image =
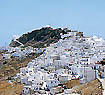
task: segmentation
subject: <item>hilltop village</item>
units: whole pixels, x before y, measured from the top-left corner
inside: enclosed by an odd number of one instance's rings
[[[57,42],[53,43],[51,43],[47,48],[47,46],[43,48],[34,48],[30,46],[26,47],[23,49],[20,47],[10,47],[6,49],[8,52],[6,54],[4,53],[1,58],[5,59],[9,59],[11,57],[15,58],[13,57],[23,58],[33,54],[39,54],[41,55],[36,58],[35,58],[30,62],[28,63],[26,67],[20,68],[20,72],[16,74],[16,76],[12,78],[15,78],[13,79],[25,85],[24,86],[22,93],[24,95],[71,95],[81,95],[81,92],[77,92],[75,89],[80,86],[78,86],[78,85],[75,87],[71,87],[69,86],[73,84],[69,84],[68,86],[68,82],[75,80],[79,82],[79,85],[81,84],[85,84],[97,79],[105,78],[105,68],[104,64],[105,52],[105,40],[102,39],[95,36],[92,37],[83,35],[83,32],[73,31],[68,31],[67,27],[66,29],[64,29],[65,33],[66,34],[60,33],[61,37]],[[9,83],[11,83],[11,80],[9,80]]]

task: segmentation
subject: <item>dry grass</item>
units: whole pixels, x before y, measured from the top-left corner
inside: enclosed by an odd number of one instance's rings
[[[21,60],[17,59],[13,58],[15,59],[7,60],[7,64],[3,65],[0,69],[0,81],[3,77],[4,80],[4,78],[8,78],[10,76],[14,76],[18,73],[19,73],[20,68],[25,67],[27,64],[29,62],[33,59],[35,58],[26,58]]]
[[[23,88],[23,85],[18,83],[9,84],[8,81],[1,81],[0,84],[0,95],[20,95]]]
[[[66,87],[70,89],[71,88],[72,88],[74,92],[79,93],[81,95],[102,95],[102,87],[101,82],[97,79],[95,80],[94,80],[88,83],[82,84],[81,85],[79,80],[71,80],[66,83]]]
[[[18,73],[19,73],[20,69],[21,68],[26,66],[28,62],[29,62],[33,59],[35,58],[26,58],[21,60],[17,59],[13,58],[15,59],[6,60],[7,62],[7,64],[3,65],[0,69],[0,95],[20,95],[20,94],[23,89],[23,85],[18,83],[9,84],[7,80],[9,78],[7,77],[14,76]]]
[[[102,95],[102,86],[99,80],[97,79],[95,80],[94,80],[88,83],[80,85],[80,86],[75,87],[73,88],[77,91],[75,92],[80,92],[81,94],[82,95]]]
[[[80,85],[80,80],[76,79],[77,80],[70,80],[65,84],[68,89],[69,89],[75,86]]]

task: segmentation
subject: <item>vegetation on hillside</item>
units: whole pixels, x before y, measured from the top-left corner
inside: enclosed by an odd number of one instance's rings
[[[56,42],[61,38],[61,34],[60,36],[61,32],[62,34],[66,34],[67,32],[66,31],[61,29],[61,28],[54,29],[50,27],[46,27],[42,28],[38,30],[33,30],[33,31],[29,33],[29,32],[26,34],[24,34],[18,39],[17,40],[26,46],[31,46],[39,48],[41,47],[45,47],[45,45],[48,46],[52,43]],[[10,44],[10,46],[15,47],[20,45],[20,44],[12,40]],[[71,31],[70,29],[69,31]]]

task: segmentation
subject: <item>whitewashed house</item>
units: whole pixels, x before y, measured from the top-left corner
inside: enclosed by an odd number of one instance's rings
[[[23,89],[23,93],[26,95],[28,95],[30,90],[31,90],[31,86],[29,85],[25,85]]]
[[[11,58],[11,54],[3,54],[3,59],[10,59]]]
[[[98,63],[94,63],[96,64],[94,65],[97,70],[101,68],[102,67],[102,63],[101,65],[98,61]]]
[[[85,65],[89,65],[90,63],[90,57],[82,57],[80,60],[80,64]]]
[[[52,87],[50,90],[50,93],[53,95],[55,95],[59,93],[62,93],[64,90],[65,89],[60,86],[56,87]]]
[[[84,70],[83,76],[84,77],[80,78],[80,83],[84,83],[89,82],[95,79],[96,79],[96,74],[94,70],[90,67],[85,67]]]
[[[79,64],[77,65],[78,64],[74,65],[71,67],[72,74],[75,75],[79,76],[80,80],[81,83],[85,83],[93,80],[97,77],[96,76],[95,72],[91,67],[83,66]]]
[[[54,79],[49,79],[45,81],[43,87],[45,89],[49,89],[49,91],[51,87],[55,87],[59,85],[60,83],[58,80]]]
[[[27,76],[23,76],[19,79],[21,79],[21,83],[24,84],[30,84],[28,80],[28,77]]]
[[[59,84],[63,84],[72,79],[72,76],[69,74],[62,74],[58,76],[58,81],[61,83]]]

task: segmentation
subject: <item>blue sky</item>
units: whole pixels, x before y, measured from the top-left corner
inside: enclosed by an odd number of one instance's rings
[[[8,44],[14,35],[21,35],[33,29],[42,27],[43,26],[50,24],[53,27],[67,27],[70,29],[77,30],[83,32],[87,35],[94,35],[105,38],[105,0],[0,0],[0,46],[4,46],[6,41],[7,45]]]

